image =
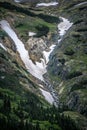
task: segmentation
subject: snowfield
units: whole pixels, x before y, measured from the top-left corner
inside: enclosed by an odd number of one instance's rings
[[[29,56],[28,52],[25,48],[24,44],[23,43],[18,37],[14,31],[12,29],[9,24],[6,20],[2,20],[0,23],[1,24],[1,28],[7,33],[14,42],[16,46],[18,53],[19,51],[20,56],[26,67],[29,72],[35,77],[43,81],[44,81],[43,74],[47,73],[46,72],[46,69],[43,64],[43,62],[42,60],[39,64],[38,62],[35,64],[33,63]]]
[[[55,103],[54,102],[54,100],[52,96],[49,92],[46,91],[41,88],[40,89],[41,91],[46,100],[51,104]]]
[[[2,20],[1,22],[0,20],[1,27],[10,37],[14,42],[16,46],[18,53],[19,51],[20,56],[26,67],[29,72],[35,77],[41,80],[42,81],[44,81],[43,75],[48,71],[46,69],[47,65],[48,61],[49,63],[49,57],[52,52],[54,49],[56,45],[51,45],[49,49],[49,51],[45,51],[41,52],[43,53],[43,58],[44,56],[43,60],[41,57],[40,61],[41,60],[40,62],[36,62],[36,64],[33,63],[29,56],[28,51],[27,49],[26,51],[24,44],[18,37],[14,31],[10,26],[8,22],[6,20]],[[59,43],[62,39],[61,35],[62,36],[65,35],[66,31],[72,26],[72,23],[71,23],[66,19],[62,17],[59,18],[62,19],[62,23],[61,21],[58,25],[59,35],[61,37],[58,41]],[[31,37],[32,35],[36,35],[34,34],[36,33],[30,32]],[[1,43],[0,46],[3,47],[6,51],[6,49]]]
[[[42,6],[46,7],[50,6],[54,6],[58,5],[58,2],[51,2],[49,3],[39,3],[35,6],[38,7],[42,7]]]
[[[66,31],[71,27],[73,23],[72,24],[69,20],[62,17],[58,17],[63,21],[58,24],[59,35],[60,37],[64,35],[65,35]]]

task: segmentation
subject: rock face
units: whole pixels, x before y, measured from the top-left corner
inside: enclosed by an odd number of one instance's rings
[[[30,37],[26,44],[26,48],[28,49],[30,57],[33,61],[40,61],[40,58],[43,58],[43,56],[42,52],[47,48],[46,41],[41,38],[35,38],[31,37],[31,39]]]

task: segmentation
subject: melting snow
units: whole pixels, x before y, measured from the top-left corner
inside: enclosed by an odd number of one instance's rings
[[[49,49],[51,50],[47,52],[48,51],[43,51],[43,55],[46,61],[46,65],[49,61],[49,57],[52,52],[54,49],[56,45],[51,45]]]
[[[37,34],[33,32],[29,32],[28,34],[29,36],[33,36]]]
[[[23,43],[20,41],[15,33],[11,28],[8,22],[4,20],[3,19],[0,23],[1,23],[1,28],[2,26],[3,30],[5,30],[12,39],[14,42],[16,46],[21,58],[25,64],[26,67],[31,74],[37,78],[43,80],[43,74],[47,73],[46,72],[46,68],[47,66],[46,65],[49,61],[49,56],[53,50],[55,46],[56,45],[52,45],[49,49],[51,50],[47,52],[45,50],[43,53],[45,59],[42,59],[41,57],[41,62],[36,62],[36,65],[31,61],[29,57],[28,52],[25,48]]]
[[[29,56],[28,52],[25,48],[24,44],[23,43],[18,37],[14,31],[12,29],[9,24],[6,20],[2,20],[1,22],[0,20],[1,27],[11,38],[14,42],[16,46],[18,53],[19,51],[20,56],[26,67],[29,72],[35,77],[41,80],[41,81],[45,81],[44,80],[43,76],[46,72],[47,63],[49,62],[49,57],[52,52],[54,49],[56,45],[51,45],[49,49],[49,51],[44,51],[42,52],[43,54],[43,58],[44,56],[43,60],[41,57],[41,60],[40,58],[41,62],[36,62],[36,64],[33,63]],[[60,38],[58,40],[58,44],[62,39],[63,35],[65,35],[66,31],[71,27],[73,23],[72,24],[69,20],[62,17],[59,18],[62,19],[62,23],[61,21],[58,25],[59,34]],[[51,104],[55,103],[54,102],[54,100],[51,94],[49,94],[51,93],[44,90],[41,88],[40,89],[41,91],[46,100]],[[29,32],[29,36],[32,36],[36,34],[32,32]],[[6,50],[6,49],[0,42],[0,46],[4,49]],[[18,0],[14,0],[16,1]],[[40,86],[42,87],[44,86]]]
[[[0,45],[5,51],[7,50],[3,45],[1,42]]]
[[[1,28],[9,35],[14,42],[17,48],[17,50],[19,53],[21,58],[29,72],[34,76],[39,79],[43,81],[44,81],[43,74],[47,73],[46,72],[46,68],[45,68],[43,64],[42,66],[40,62],[40,64],[37,62],[36,66],[30,59],[28,52],[25,48],[24,44],[22,42],[17,36],[16,34],[12,29],[9,24],[6,20],[2,20],[0,23],[1,24]]]
[[[49,92],[46,91],[41,88],[40,89],[41,91],[46,100],[51,104],[53,104],[54,100],[52,96]]]
[[[9,35],[14,42],[17,48],[17,50],[19,53],[21,58],[29,72],[34,76],[39,79],[43,81],[44,81],[43,74],[47,73],[46,72],[46,65],[49,61],[49,57],[52,52],[54,49],[56,45],[53,45],[49,47],[50,51],[46,52],[48,51],[43,51],[43,55],[45,59],[45,60],[41,58],[41,62],[36,62],[36,64],[35,64],[31,61],[27,50],[26,50],[24,45],[22,41],[18,38],[16,34],[12,29],[7,21],[3,20],[0,23],[1,24],[1,28]],[[62,19],[62,23],[61,21],[58,25],[58,27],[60,39],[58,39],[58,43],[62,40],[62,36],[65,35],[66,31],[71,27],[73,23],[72,24],[69,20],[62,17],[59,18]],[[46,100],[51,104],[53,104],[54,100],[52,96],[49,92],[46,91],[41,88],[40,89],[41,91]],[[46,4],[44,3],[40,3],[42,4],[37,4],[37,8],[39,6],[49,6],[54,4],[51,3]],[[32,32],[29,32],[29,36],[32,36],[36,34]],[[1,42],[0,45],[5,51],[6,49]],[[63,92],[63,87],[60,92],[60,94],[62,90]],[[18,2],[17,0],[14,1]],[[3,76],[2,79],[4,78]],[[57,2],[56,4],[58,4]],[[46,59],[46,63],[45,61]]]
[[[55,6],[59,3],[57,2],[52,2],[48,3],[39,3],[35,6],[37,7],[44,6],[46,7],[51,6]]]
[[[24,44],[23,43],[18,37],[14,31],[12,29],[9,24],[6,20],[2,20],[0,23],[1,24],[1,28],[9,35],[14,42],[17,48],[18,53],[19,51],[20,56],[26,67],[29,72],[35,77],[43,81],[44,81],[43,75],[48,71],[46,69],[47,65],[48,61],[49,63],[49,57],[52,52],[54,49],[56,45],[52,45],[49,47],[49,51],[43,51],[42,54],[43,52],[43,57],[45,58],[41,59],[43,58],[39,59],[42,61],[40,62],[36,62],[36,64],[33,63],[29,56],[28,52],[25,48]],[[58,39],[58,44],[62,39],[62,37],[66,32],[72,25],[72,23],[71,23],[66,19],[62,17],[59,18],[62,19],[62,23],[61,21],[58,25],[58,27],[60,39]],[[31,32],[29,32],[29,35],[35,35],[35,33]],[[0,46],[4,48],[5,49],[3,45],[1,43]]]
[[[72,24],[69,20],[62,17],[58,17],[63,20],[63,21],[58,24],[59,34],[61,36],[63,36],[66,32],[72,25],[73,23]]]

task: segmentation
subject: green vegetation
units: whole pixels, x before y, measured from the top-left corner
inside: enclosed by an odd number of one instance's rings
[[[12,105],[11,100],[9,96],[5,96],[1,97],[1,95],[0,98],[2,98],[3,102],[2,107],[0,107],[0,113],[3,113],[1,114],[0,115],[0,128],[4,129],[2,130],[10,129],[8,130],[12,129],[16,129],[21,130],[19,129],[26,130],[24,129],[31,130],[29,129],[35,130],[39,129],[40,130],[50,130],[48,129],[57,130],[66,130],[71,128],[71,130],[78,130],[78,129],[74,121],[69,118],[69,115],[68,117],[63,115],[61,115],[59,114],[59,110],[54,107],[55,106],[48,108],[44,108],[41,104],[36,105],[36,102],[34,105],[34,100],[29,99],[31,100],[30,101],[28,100],[24,101],[20,101],[18,105],[16,106],[18,107],[12,107]]]
[[[37,33],[37,37],[44,36],[42,35],[47,36],[48,31],[49,33],[49,28],[45,26],[41,25],[37,25],[39,26],[36,26],[37,31],[38,29]]]
[[[83,116],[77,112],[68,111],[64,111],[63,114],[66,116],[70,116],[71,118],[71,119],[75,120],[76,124],[80,123],[84,129],[85,125],[86,121],[87,123],[87,119]]]
[[[19,34],[20,37],[26,41],[27,41],[29,37],[28,36],[28,32],[31,31],[35,32],[37,33],[37,37],[44,36],[46,36],[48,32],[55,32],[56,28],[56,24],[60,21],[59,20],[57,17],[48,15],[45,14],[45,15],[42,13],[38,13],[37,15],[36,11],[39,11],[37,10],[34,11],[33,9],[33,12],[28,9],[27,9],[24,7],[19,6],[15,6],[14,4],[6,2],[0,2],[0,3],[2,6],[1,13],[0,13],[2,17],[4,17],[5,18],[8,14],[9,18],[10,16],[12,17],[14,17],[10,15],[13,15],[8,12],[11,11],[16,17],[14,23],[14,25],[13,25],[17,30]],[[7,10],[6,15],[1,14],[5,11]],[[17,13],[19,15],[16,15],[16,11]]]
[[[64,117],[63,115],[60,115],[60,110],[62,113],[63,107],[61,110],[47,104],[46,101],[43,100],[43,98],[35,94],[36,90],[37,90],[37,86],[25,76],[21,68],[22,67],[19,67],[15,61],[15,59],[13,63],[12,57],[8,54],[2,52],[4,51],[1,49],[0,50],[0,59],[1,63],[0,76],[0,129],[4,130],[11,129],[16,130],[14,129],[21,130],[19,129],[26,130],[39,130],[51,130],[49,129],[56,130],[66,130],[70,128],[70,126],[72,126],[72,129],[70,130],[76,129],[74,130],[78,130],[77,125],[74,123],[75,122],[68,117]],[[27,84],[29,84],[29,86],[28,86],[30,90],[33,89],[33,92],[30,91],[24,87],[21,83],[22,82],[26,83],[26,81],[27,80],[28,81]],[[3,64],[5,64],[5,67],[3,72],[3,70]],[[63,127],[62,125],[62,121],[65,125]],[[67,124],[67,122],[69,122],[68,124],[72,124],[70,125],[67,125]],[[14,68],[14,63],[16,63],[15,66]],[[9,59],[10,57],[10,61]],[[17,70],[18,68],[18,72]],[[26,79],[25,81],[25,77]]]
[[[3,130],[62,130],[82,130],[87,128],[87,69],[87,37],[86,18],[87,13],[86,8],[87,8],[86,4],[79,7],[74,7],[74,5],[80,3],[82,0],[73,0],[71,1],[61,0],[58,7],[47,7],[48,10],[45,8],[38,9],[33,7],[29,8],[28,5],[15,4],[10,0],[1,0],[0,3],[1,6],[0,11],[0,20],[4,19],[8,20],[11,26],[15,31],[20,38],[25,42],[29,39],[28,32],[35,32],[37,37],[45,36],[46,38],[50,32],[53,36],[50,41],[55,42],[55,38],[59,37],[57,36],[54,37],[59,19],[56,15],[63,16],[73,22],[72,28],[71,28],[67,32],[63,39],[55,50],[51,55],[49,64],[47,68],[48,70],[49,80],[53,83],[54,87],[58,93],[60,102],[59,108],[55,108],[55,106],[50,104],[44,100],[38,88],[38,84],[34,83],[34,78],[24,69],[23,65],[19,65],[21,61],[17,62],[15,56],[17,52],[12,53],[14,52],[8,51],[13,54],[11,55],[0,47],[0,129]],[[4,31],[0,30],[0,41],[7,42],[5,38],[8,35]],[[57,14],[54,16],[50,15],[52,14]],[[12,42],[10,38],[8,39]]]
[[[66,55],[73,55],[74,54],[74,50],[73,52],[72,48],[66,48],[65,52],[63,53]]]
[[[11,3],[5,2],[0,2],[1,6],[6,9],[19,12],[20,13],[24,13],[24,14],[32,17],[36,17],[40,18],[49,23],[58,23],[59,19],[57,17],[48,15],[45,15],[41,13],[42,14],[36,14],[24,8],[13,5]]]
[[[85,18],[87,14],[86,10],[87,6],[86,4],[76,7],[73,6],[75,5],[82,2],[83,1],[78,0],[68,1],[64,0],[60,2],[61,4],[59,8],[59,12],[65,16],[71,21],[73,21],[74,24],[66,34],[59,46],[56,48],[53,54],[52,56],[51,54],[51,59],[48,68],[49,76],[52,81],[52,83],[54,83],[55,88],[59,94],[59,96],[61,104],[67,104],[69,109],[71,110],[69,113],[67,112],[71,118],[71,112],[73,116],[74,121],[75,119],[75,113],[73,112],[74,110],[78,112],[76,113],[79,115],[80,112],[81,116],[81,117],[79,116],[78,115],[78,120],[77,124],[82,120],[81,119],[83,120],[83,117],[86,119],[87,119],[87,113],[86,111],[87,107],[87,103],[86,98],[87,100],[87,93],[86,95],[87,89],[87,47],[87,39],[86,37],[87,33],[86,22],[86,18]],[[87,121],[82,121],[80,127],[82,126],[82,130],[83,129],[87,128],[86,122]],[[82,124],[83,124],[84,124],[83,127]]]
[[[22,38],[26,39],[30,38],[28,37],[28,33],[29,31],[36,32],[36,33],[38,37],[42,36],[46,36],[48,32],[54,32],[56,28],[56,25],[54,24],[48,23],[40,19],[32,18],[34,19],[30,18],[26,18],[25,16],[26,21],[24,20],[16,20],[15,23],[14,27],[18,30],[19,33]]]

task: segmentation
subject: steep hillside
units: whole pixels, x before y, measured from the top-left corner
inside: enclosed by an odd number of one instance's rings
[[[87,2],[85,1],[77,0],[75,0],[70,1],[64,1],[60,2],[60,6],[58,12],[58,13],[67,18],[71,20],[73,23],[72,27],[70,29],[63,38],[62,40],[55,50],[51,56],[50,62],[48,67],[49,75],[59,95],[60,101],[60,105],[64,104],[72,111],[77,111],[83,115],[87,118],[87,76],[87,41],[87,29],[86,25],[87,19]],[[69,112],[66,114],[73,116],[74,119],[74,114]]]
[[[87,50],[86,39],[87,31],[86,27],[87,7],[87,2],[84,0],[73,0],[69,1],[65,0],[56,1],[58,0],[51,1],[53,0],[25,0],[0,0],[0,129],[5,130],[9,129],[28,130],[86,130],[87,128],[87,92]]]

